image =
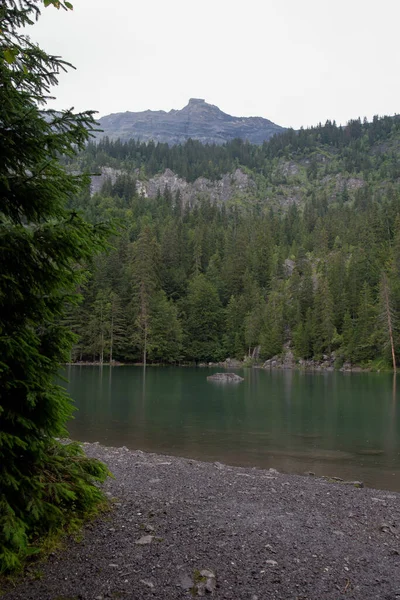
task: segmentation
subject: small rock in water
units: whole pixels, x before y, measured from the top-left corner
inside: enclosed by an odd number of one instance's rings
[[[138,545],[146,545],[152,543],[154,536],[150,535],[148,535],[140,538],[140,539],[135,542]]]
[[[216,373],[212,375],[207,377],[208,382],[209,381],[215,381],[226,382],[237,383],[245,380],[241,377],[234,373]]]

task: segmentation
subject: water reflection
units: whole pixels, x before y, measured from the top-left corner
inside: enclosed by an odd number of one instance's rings
[[[236,464],[275,468],[290,472],[312,471],[316,473],[363,480],[370,486],[400,490],[400,431],[397,415],[398,399],[395,376],[381,374],[303,373],[292,371],[247,370],[243,372],[245,380],[242,384],[219,386],[205,380],[212,370],[206,369],[177,368],[103,367],[68,367],[69,390],[79,410],[69,425],[71,436],[77,439],[100,442],[106,444],[181,455]]]

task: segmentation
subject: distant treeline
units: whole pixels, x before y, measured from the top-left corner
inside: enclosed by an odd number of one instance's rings
[[[308,154],[324,146],[331,151],[340,151],[341,169],[349,172],[368,171],[377,167],[376,160],[377,156],[370,156],[369,150],[380,142],[387,141],[400,132],[400,116],[394,117],[374,117],[373,121],[362,123],[360,119],[350,121],[346,126],[337,126],[335,122],[328,121],[323,125],[297,131],[289,129],[261,145],[253,145],[239,139],[223,145],[205,145],[195,140],[189,140],[185,144],[170,146],[166,143],[142,142],[131,140],[126,142],[114,141],[104,138],[97,142],[90,143],[81,164],[88,168],[95,168],[104,165],[123,167],[132,171],[136,169],[141,170],[148,178],[168,168],[191,183],[200,176],[213,180],[217,179],[222,175],[233,171],[236,167],[241,166],[266,176],[270,174],[274,159],[296,157],[303,153]],[[387,149],[377,147],[378,154]],[[397,168],[399,164],[397,154]]]

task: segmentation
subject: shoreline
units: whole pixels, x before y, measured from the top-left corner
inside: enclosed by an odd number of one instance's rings
[[[297,363],[289,365],[282,363],[274,365],[256,364],[249,364],[244,361],[237,361],[233,364],[225,361],[218,363],[204,363],[192,364],[188,363],[182,364],[152,363],[147,363],[145,368],[166,368],[170,367],[179,368],[219,368],[236,370],[241,369],[255,369],[269,371],[296,371],[304,373],[344,373],[348,374],[357,373],[367,373],[390,374],[396,375],[392,368],[388,367],[376,369],[372,367],[364,367],[357,365],[353,365],[350,367],[335,368],[334,366],[324,366],[318,363],[313,364]],[[125,366],[144,367],[144,363],[124,363],[116,361],[111,362],[102,362],[83,361],[81,362],[74,362],[64,363],[61,365],[66,367],[75,366],[118,367]]]
[[[111,512],[86,526],[80,542],[70,540],[65,549],[50,556],[47,562],[32,565],[19,585],[2,596],[5,600],[53,600],[57,598],[88,600],[112,598],[162,599],[189,598],[205,595],[218,599],[241,600],[338,600],[350,598],[358,600],[395,599],[400,590],[400,494],[369,488],[362,489],[316,477],[283,474],[273,469],[265,470],[252,467],[237,467],[120,448],[109,448],[96,443],[84,443],[86,453],[107,463],[115,478],[107,481],[105,491],[113,501]]]

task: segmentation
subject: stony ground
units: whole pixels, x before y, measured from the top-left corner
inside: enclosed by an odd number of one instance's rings
[[[234,467],[120,449],[105,448],[95,444],[85,444],[87,454],[105,460],[116,478],[106,484],[107,494],[114,499],[112,512],[86,527],[81,541],[69,541],[66,549],[51,556],[48,562],[34,565],[30,573],[13,589],[7,590],[1,600],[33,600],[182,599],[204,596],[217,599],[242,600],[391,600],[400,599],[400,494],[333,483],[312,477],[285,475],[276,472]]]

